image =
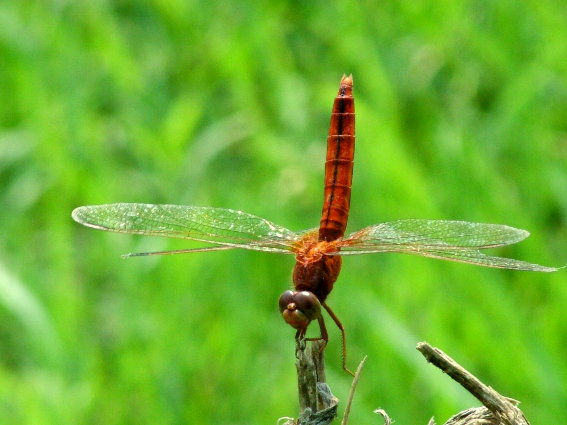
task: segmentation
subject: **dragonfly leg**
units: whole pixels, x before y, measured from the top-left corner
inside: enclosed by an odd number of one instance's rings
[[[318,319],[321,335],[320,337],[312,338],[305,338],[305,341],[323,341],[323,342],[320,346],[320,351],[322,352],[325,348],[328,342],[328,333],[324,321],[323,316],[319,315]]]
[[[339,319],[332,310],[326,303],[322,303],[323,306],[335,323],[341,332],[342,342],[342,369],[354,377],[354,373],[351,370],[347,368],[346,363],[346,334],[345,329],[343,325]]]
[[[328,340],[328,333],[325,325],[324,320],[322,315],[319,315],[318,320],[319,325],[321,333],[321,337],[318,339],[325,341],[325,345],[327,344]]]
[[[302,351],[305,350],[306,345],[305,343],[306,339],[305,337],[306,329],[298,329],[295,336],[296,344],[296,351],[295,349],[296,359],[298,356],[298,351]]]
[[[320,351],[324,350],[328,342],[328,334],[324,320],[322,316],[323,315],[319,315],[318,320],[321,336],[314,338],[307,338],[305,337],[307,329],[306,328],[298,329],[295,336],[296,342],[296,358],[298,349],[302,351],[305,349],[305,341],[323,341],[324,343],[320,345]]]

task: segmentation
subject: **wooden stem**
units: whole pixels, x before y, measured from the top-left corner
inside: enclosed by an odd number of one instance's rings
[[[327,342],[321,340],[307,341],[298,340],[296,344],[296,366],[298,378],[298,386],[300,410],[301,412],[297,424],[300,425],[327,425],[336,417],[337,411],[338,399],[334,397],[325,381],[324,349]]]
[[[500,394],[491,387],[486,385],[438,348],[433,347],[425,342],[420,342],[416,347],[427,360],[452,378],[478,399],[485,406],[468,409],[455,415],[448,420],[444,425],[530,425],[523,413],[518,407],[518,402]],[[284,425],[328,425],[337,417],[338,398],[334,397],[325,381],[324,349],[327,341],[318,339],[312,340],[298,338],[296,342],[296,349],[299,399],[301,412],[298,420],[290,418],[280,418],[286,421]],[[351,391],[343,419],[342,425],[347,425],[352,398],[365,360],[364,358],[356,372]],[[378,409],[373,412],[381,415],[385,425],[391,425],[391,419],[384,410]],[[427,425],[436,425],[433,417]]]
[[[502,395],[489,386],[486,385],[438,348],[435,348],[424,342],[417,344],[417,349],[423,354],[427,361],[439,368],[462,386],[480,401],[487,408],[480,408],[470,409],[462,412],[450,419],[445,425],[448,425],[484,423],[488,424],[519,425],[530,425],[521,410],[517,406],[518,402]],[[477,422],[482,418],[483,422]]]

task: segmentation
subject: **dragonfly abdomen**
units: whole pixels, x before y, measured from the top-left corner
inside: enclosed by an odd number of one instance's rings
[[[353,81],[351,76],[342,78],[338,93],[334,101],[331,117],[330,127],[327,142],[327,154],[325,168],[325,180],[324,201],[318,239],[322,241],[332,241],[343,236],[346,229],[350,205],[355,139],[355,120],[354,99],[352,95],[352,89]]]

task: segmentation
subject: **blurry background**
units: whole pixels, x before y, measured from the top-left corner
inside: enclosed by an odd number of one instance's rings
[[[293,331],[279,317],[276,299],[289,286],[293,257],[251,252],[218,252],[156,258],[121,259],[124,252],[188,248],[196,244],[99,232],[74,224],[69,213],[78,205],[117,202],[175,203],[241,209],[296,230],[318,226],[322,197],[324,151],[331,107],[342,73],[354,73],[357,116],[357,145],[350,231],[382,221],[404,218],[456,219],[507,224],[533,232],[528,241],[493,253],[548,265],[566,264],[567,176],[567,8],[563,1],[417,1],[405,2],[255,1],[18,1],[0,5],[0,415],[3,424],[266,424],[297,413]],[[413,347],[422,339],[440,347],[501,393],[519,400],[531,423],[552,424],[567,420],[567,271],[544,274],[489,269],[395,254],[348,257],[329,302],[348,329],[349,364],[353,369],[364,354],[370,356],[355,399],[352,423],[380,422],[369,412],[381,406],[399,423],[425,423],[434,414],[440,423],[457,411],[479,404],[425,361]],[[345,401],[351,380],[340,368],[340,336],[330,322],[331,340],[327,352],[329,385]]]

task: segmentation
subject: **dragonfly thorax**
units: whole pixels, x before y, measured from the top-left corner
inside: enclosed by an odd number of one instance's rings
[[[336,241],[304,241],[301,246],[297,249],[296,254],[296,261],[303,264],[306,268],[310,264],[318,262],[326,255],[328,255],[337,251]]]
[[[337,255],[327,255],[323,252],[319,251],[311,252],[312,256],[307,261],[303,261],[302,257],[297,259],[293,272],[293,281],[296,291],[308,291],[312,293],[323,303],[331,291],[340,271],[341,265],[341,257]],[[337,252],[334,248],[331,252]],[[317,258],[313,258],[316,254]]]

